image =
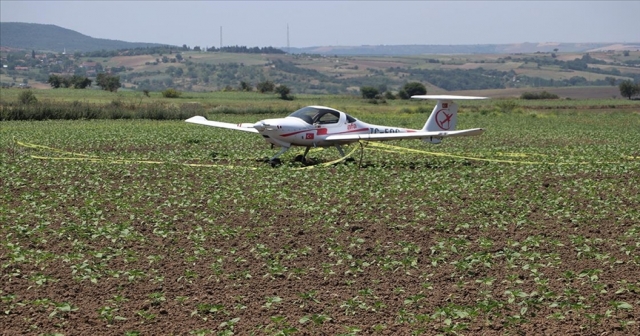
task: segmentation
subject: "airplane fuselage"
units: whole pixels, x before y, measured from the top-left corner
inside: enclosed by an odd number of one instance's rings
[[[274,119],[268,119],[257,122],[254,126],[267,142],[276,146],[283,147],[295,146],[312,147],[324,147],[335,146],[336,143],[343,144],[355,142],[359,140],[329,141],[324,140],[329,136],[333,135],[352,134],[405,133],[416,132],[416,130],[403,128],[369,124],[353,118],[348,119],[345,113],[339,112],[340,116],[336,123],[318,123],[310,124],[299,118],[295,117],[290,117]]]

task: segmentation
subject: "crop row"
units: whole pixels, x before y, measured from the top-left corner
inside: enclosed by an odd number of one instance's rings
[[[2,273],[0,325],[9,333],[68,334],[91,330],[95,334],[186,334],[253,335],[390,333],[401,334],[488,334],[553,332],[631,334],[638,332],[639,295],[640,202],[638,114],[618,113],[528,114],[516,115],[464,113],[460,127],[486,127],[483,137],[452,139],[439,146],[427,146],[419,142],[393,142],[388,144],[456,157],[404,151],[389,146],[390,152],[365,146],[362,162],[301,170],[291,159],[296,153],[286,153],[284,166],[276,169],[255,160],[274,152],[258,137],[170,121],[87,121],[7,122],[3,124],[0,175],[0,263]],[[424,114],[370,115],[371,122],[421,127]],[[210,115],[211,119],[234,122],[259,120],[264,116]],[[338,156],[333,149],[312,152],[311,156],[325,162]],[[161,161],[166,163],[112,163],[114,158]],[[83,156],[77,154],[97,156],[99,161],[51,159]],[[17,145],[14,139],[51,148],[30,148]],[[200,167],[179,165],[186,162],[220,166]],[[473,157],[525,162],[477,161]]]

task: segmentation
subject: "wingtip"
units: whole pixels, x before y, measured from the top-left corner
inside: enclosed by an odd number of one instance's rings
[[[191,122],[203,120],[206,120],[206,118],[202,116],[193,116],[193,117],[186,119],[185,122]]]

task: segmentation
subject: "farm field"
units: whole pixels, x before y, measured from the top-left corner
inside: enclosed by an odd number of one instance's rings
[[[590,87],[560,87],[534,88],[511,88],[505,89],[471,90],[458,91],[448,92],[449,94],[485,96],[495,98],[508,98],[519,97],[526,92],[539,92],[546,91],[550,93],[556,94],[560,97],[578,100],[574,104],[581,104],[584,106],[584,102],[591,102],[594,100],[606,100],[612,103],[617,100],[614,98],[623,99],[620,94],[619,87],[609,86],[594,86]],[[550,103],[557,106],[558,101]],[[634,102],[627,102],[630,104],[634,104]],[[621,103],[621,100],[616,101]],[[530,104],[530,101],[525,104]]]
[[[39,64],[29,56],[0,71],[0,83],[7,87],[15,87],[27,84],[36,89],[51,88],[47,81],[50,73],[70,76],[74,74],[85,75],[95,82],[95,72],[110,71],[120,77],[123,90],[146,91],[157,91],[172,88],[182,91],[204,92],[236,90],[242,82],[255,89],[257,84],[267,79],[278,85],[286,85],[291,88],[293,93],[314,94],[359,94],[359,88],[363,86],[383,87],[385,91],[396,93],[408,81],[419,81],[428,87],[430,94],[465,89],[520,88],[543,89],[542,86],[569,87],[607,85],[612,78],[615,85],[624,80],[635,80],[640,70],[636,63],[640,57],[639,51],[608,51],[572,52],[568,51],[525,53],[514,52],[486,54],[423,54],[400,56],[360,56],[305,54],[252,54],[174,50],[145,55],[113,56],[96,54],[81,56],[61,55],[55,63]],[[10,55],[4,50],[2,56],[5,60]],[[450,80],[441,77],[448,72]],[[38,54],[43,62],[45,54]],[[24,54],[11,57],[23,58]],[[14,66],[20,66],[19,70],[14,70]],[[483,77],[473,78],[481,73]]]
[[[462,104],[458,128],[482,127],[488,130],[480,137],[448,139],[436,147],[417,141],[399,141],[346,148],[356,162],[304,167],[291,161],[301,150],[292,150],[283,156],[284,165],[275,169],[257,160],[275,153],[259,136],[176,121],[125,120],[3,121],[0,125],[0,308],[0,328],[5,334],[184,335],[423,335],[446,334],[479,335],[532,334],[627,335],[640,334],[640,112],[636,101],[561,101],[527,102],[513,113],[500,113],[492,101]],[[399,101],[383,106],[359,103],[347,98],[327,97],[321,102],[373,123],[421,128],[428,114],[404,111],[418,106]],[[257,108],[264,102],[259,95],[221,94],[218,98],[190,93],[182,102],[201,97],[202,110],[210,119],[231,122],[252,122],[281,114],[217,114],[214,104]],[[319,163],[338,158],[334,148],[310,152]],[[273,104],[280,109],[313,102],[314,97],[304,96],[298,101]],[[3,100],[12,100],[13,90],[3,90]]]
[[[46,104],[53,103],[119,104],[127,106],[154,105],[179,105],[190,104],[200,106],[210,114],[212,109],[224,107],[253,109],[255,110],[269,108],[291,112],[301,107],[309,105],[326,105],[353,113],[355,108],[356,113],[363,111],[375,113],[398,112],[407,108],[415,108],[419,106],[428,106],[431,111],[431,103],[414,100],[388,100],[380,104],[371,104],[358,96],[344,95],[294,94],[295,99],[291,101],[282,100],[275,94],[263,94],[256,92],[183,92],[179,99],[165,99],[160,92],[150,92],[149,98],[140,92],[120,90],[116,93],[95,89],[84,90],[68,89],[45,90],[33,89],[33,93],[39,101]],[[563,87],[520,88],[452,91],[448,92],[430,86],[427,94],[445,94],[483,96],[498,99],[465,102],[464,106],[491,109],[501,100],[513,100],[522,108],[534,111],[540,106],[589,110],[606,108],[628,111],[640,111],[640,101],[621,98],[618,87],[609,86],[595,87]],[[16,104],[23,89],[12,88],[0,90],[0,105]],[[527,100],[515,99],[525,92],[534,92],[538,93],[544,91],[554,93],[565,99],[549,100]]]

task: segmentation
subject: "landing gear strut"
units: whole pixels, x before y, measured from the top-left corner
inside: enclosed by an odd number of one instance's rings
[[[280,151],[276,155],[269,159],[265,159],[264,161],[269,163],[273,167],[281,166],[282,162],[279,158],[284,153],[289,150],[290,147],[281,147]],[[306,147],[304,153],[300,155],[295,156],[294,161],[303,163],[305,166],[309,163],[306,157],[310,151],[311,147]],[[338,152],[343,159],[345,156],[344,150],[343,150],[341,145],[336,144],[334,145]],[[347,162],[353,162],[356,161],[352,158],[348,158],[344,160]]]
[[[274,156],[270,159],[269,158],[269,163],[270,163],[272,167],[276,167],[280,165],[281,165],[281,160],[279,159],[279,155],[280,156],[286,152],[291,147],[281,147],[280,151]]]

